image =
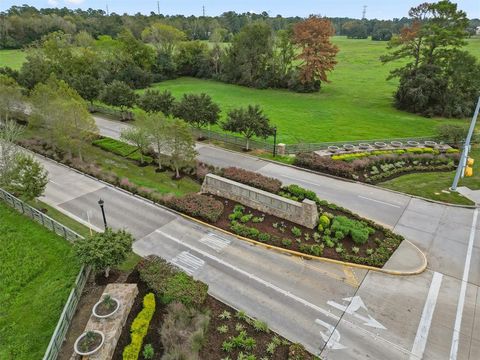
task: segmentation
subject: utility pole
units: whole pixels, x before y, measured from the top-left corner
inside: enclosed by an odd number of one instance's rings
[[[202,9],[203,17],[205,17],[205,7],[203,4]]]
[[[463,177],[465,169],[468,159],[468,154],[471,146],[470,144],[474,131],[477,119],[479,114],[480,108],[480,96],[471,122],[471,123],[464,145],[462,153],[454,180],[450,189],[453,191],[457,190],[458,183],[461,177]]]
[[[157,15],[160,16],[160,1],[157,1]]]
[[[106,13],[108,17],[109,15],[109,10],[108,1],[106,4]]]
[[[362,16],[362,20],[363,20],[367,17],[366,16],[367,5],[364,5],[363,8]]]

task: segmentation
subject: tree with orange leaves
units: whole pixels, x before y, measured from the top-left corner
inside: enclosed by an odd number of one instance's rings
[[[298,68],[299,72],[298,74],[300,83],[307,88],[313,87],[318,89],[321,82],[328,82],[327,73],[333,70],[337,62],[335,58],[339,50],[337,46],[333,45],[329,38],[335,34],[335,30],[332,24],[328,19],[315,16],[310,16],[309,18],[296,24],[293,29],[293,43],[301,49],[301,53],[296,58],[302,62]]]

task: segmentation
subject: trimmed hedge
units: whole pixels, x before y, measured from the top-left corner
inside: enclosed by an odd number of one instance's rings
[[[101,138],[92,142],[92,144],[104,150],[129,159],[141,162],[141,157],[137,147],[136,147],[124,142],[110,138]],[[144,154],[143,159],[144,163],[152,163],[154,159],[150,156]]]
[[[167,199],[165,201],[166,206],[178,211],[194,217],[199,217],[209,222],[215,223],[223,213],[224,209],[224,206],[222,202],[209,196],[196,194],[189,194],[182,197]]]
[[[127,346],[125,348],[123,352],[123,360],[137,360],[139,357],[143,342],[143,340],[147,334],[150,322],[152,318],[155,311],[156,304],[155,297],[153,293],[149,293],[144,297],[143,304],[144,307],[134,320],[131,326],[131,343]]]
[[[165,305],[175,301],[180,302],[187,306],[194,307],[200,307],[205,302],[208,291],[208,285],[196,280],[176,267],[157,257],[149,257],[149,258],[141,260],[137,267],[141,278],[155,293]]]
[[[224,168],[222,176],[231,180],[239,182],[243,184],[251,186],[265,191],[276,194],[280,191],[282,184],[279,180],[272,178],[264,176],[258,173],[241,169],[234,167]]]

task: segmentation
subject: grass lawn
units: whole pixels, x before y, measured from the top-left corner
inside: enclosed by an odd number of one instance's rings
[[[389,72],[396,64],[382,65],[378,59],[385,51],[386,43],[367,40],[353,40],[335,36],[334,41],[339,47],[338,65],[330,77],[331,83],[323,85],[319,93],[309,94],[299,94],[283,90],[257,90],[210,80],[204,80],[193,78],[181,78],[156,84],[152,87],[162,90],[167,88],[178,98],[184,93],[207,93],[221,106],[223,117],[231,108],[253,104],[259,104],[278,128],[278,138],[280,142],[288,143],[360,140],[407,137],[429,136],[434,134],[437,125],[446,121],[453,122],[461,122],[465,120],[428,119],[394,109],[392,105],[392,95],[398,85],[396,80],[386,81]],[[480,38],[469,39],[468,49],[480,58]]]
[[[0,359],[13,359],[20,360],[41,359],[50,339],[69,293],[80,268],[76,263],[71,246],[68,242],[31,220],[23,216],[0,201],[0,270]]]
[[[7,66],[12,68],[13,69],[19,70],[24,62],[26,57],[26,53],[24,51],[20,50],[1,50],[0,53],[0,67],[2,67]]]
[[[450,192],[449,188],[452,184],[456,172],[437,172],[435,173],[425,173],[405,175],[379,184],[379,186],[403,192],[436,200],[459,204],[467,204],[471,205],[474,203],[457,193]],[[468,178],[460,179],[459,186],[466,186],[473,190],[480,190],[480,147],[475,147],[470,154],[472,158],[476,159],[473,176]]]

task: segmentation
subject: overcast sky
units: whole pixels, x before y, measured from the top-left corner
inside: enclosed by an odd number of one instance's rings
[[[363,6],[367,6],[366,17],[383,19],[400,18],[407,15],[408,9],[426,0],[239,0],[235,1],[221,0],[159,0],[160,12],[166,14],[201,15],[203,4],[207,15],[215,16],[230,10],[238,12],[254,12],[259,13],[266,10],[272,17],[278,14],[285,16],[307,16],[311,14],[318,14],[331,17],[346,17],[361,18]],[[35,0],[31,1],[27,0],[14,1],[8,0],[0,0],[0,10],[4,10],[14,5],[26,4],[41,8],[46,7],[63,7],[87,9],[91,7],[96,9],[100,8],[105,9],[107,2],[110,12],[119,13],[135,13],[139,12],[148,14],[152,11],[157,11],[157,0]],[[469,18],[480,18],[480,0],[458,0],[459,7],[466,12]]]

